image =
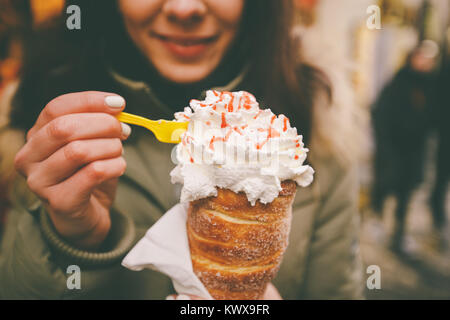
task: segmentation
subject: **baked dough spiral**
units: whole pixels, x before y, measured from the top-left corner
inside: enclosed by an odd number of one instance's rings
[[[268,283],[274,278],[278,270],[288,243],[288,239],[292,215],[292,205],[295,195],[297,184],[291,180],[282,181],[282,190],[277,197],[271,203],[263,204],[258,201],[253,207],[249,202],[244,192],[236,193],[227,189],[218,189],[218,195],[190,202],[188,213],[187,226],[189,244],[194,272],[203,283],[214,299],[238,300],[261,299]]]

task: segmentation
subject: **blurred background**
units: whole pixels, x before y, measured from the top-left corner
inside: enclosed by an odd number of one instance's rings
[[[304,54],[329,75],[336,93],[346,103],[352,104],[366,119],[360,162],[361,253],[365,266],[378,265],[381,271],[381,289],[366,290],[367,299],[450,299],[450,238],[449,215],[450,197],[447,191],[450,164],[449,153],[450,89],[449,60],[450,26],[450,0],[285,0],[294,1],[297,12],[293,35],[302,38]],[[0,0],[0,150],[11,148],[11,137],[2,137],[1,132],[8,124],[9,101],[20,79],[23,51],[27,46],[29,31],[45,27],[55,17],[65,13],[65,0]],[[12,164],[12,159],[0,153],[0,229],[5,220],[9,202],[7,192],[15,173]],[[377,18],[381,24],[376,28]]]

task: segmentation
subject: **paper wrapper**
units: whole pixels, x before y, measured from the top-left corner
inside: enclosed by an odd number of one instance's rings
[[[177,204],[166,213],[147,231],[145,235],[132,249],[122,261],[122,265],[127,268],[136,271],[140,271],[146,268],[161,272],[171,278],[175,289],[178,294],[195,295],[207,299],[212,299],[210,294],[195,274],[193,270],[186,228],[188,204]]]

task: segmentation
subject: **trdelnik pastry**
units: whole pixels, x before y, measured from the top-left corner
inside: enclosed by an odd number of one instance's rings
[[[260,299],[267,285],[275,276],[288,243],[292,206],[297,186],[307,187],[312,181],[314,170],[304,163],[308,150],[287,117],[283,115],[276,116],[270,109],[261,109],[254,96],[247,92],[221,92],[209,90],[204,101],[192,100],[183,112],[175,113],[177,121],[189,121],[189,126],[176,150],[177,166],[171,173],[172,183],[182,183],[181,202],[189,202],[187,226],[189,243],[194,271],[215,299]]]

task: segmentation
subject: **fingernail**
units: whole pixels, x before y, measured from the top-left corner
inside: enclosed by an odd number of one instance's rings
[[[177,296],[176,300],[191,300],[191,298],[187,295],[181,294]]]
[[[115,95],[117,96],[108,96],[105,98],[105,102],[109,107],[116,108],[120,108],[124,106],[125,105],[125,101],[123,97],[119,96]]]
[[[122,134],[126,137],[128,137],[131,133],[132,130],[131,127],[126,124],[121,122],[122,132]]]
[[[174,296],[172,295],[168,295],[170,296],[167,296],[165,300],[175,300]]]

